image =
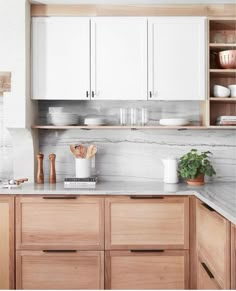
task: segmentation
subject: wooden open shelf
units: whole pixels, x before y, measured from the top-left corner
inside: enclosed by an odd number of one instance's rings
[[[217,97],[210,97],[210,101],[219,102],[226,102],[231,103],[236,102],[236,97],[221,98]]]
[[[57,130],[62,129],[82,129],[86,130],[95,129],[139,129],[143,130],[154,129],[202,129],[206,128],[205,126],[197,125],[175,126],[148,126],[150,125],[144,126],[138,126],[140,125],[134,126],[121,126],[117,125],[111,126],[113,125],[107,126],[84,126],[76,125],[64,126],[44,125],[33,125],[32,128],[35,129],[52,129]]]
[[[236,84],[236,69],[223,69],[219,67],[218,55],[219,51],[224,50],[236,49],[236,43],[228,43],[230,37],[232,42],[232,38],[236,37],[236,17],[225,18],[213,18],[209,19],[209,37],[208,37],[210,41],[209,46],[209,89],[208,87],[209,104],[208,109],[206,114],[209,118],[209,127],[215,129],[235,129],[236,126],[222,125],[216,125],[216,121],[219,116],[236,116],[236,97],[223,98],[219,98],[213,97],[213,91],[214,85],[219,85],[227,87],[229,85]]]

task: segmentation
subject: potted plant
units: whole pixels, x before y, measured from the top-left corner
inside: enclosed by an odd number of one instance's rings
[[[186,182],[190,185],[203,185],[204,183],[204,177],[205,175],[210,176],[212,176],[216,174],[216,173],[209,159],[209,155],[213,154],[209,151],[199,152],[195,149],[191,149],[191,151],[187,153],[180,158],[180,161],[178,167],[178,172],[181,177],[186,179]]]

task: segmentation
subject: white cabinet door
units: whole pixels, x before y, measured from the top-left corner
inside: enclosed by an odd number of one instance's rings
[[[204,100],[206,95],[206,62],[205,57],[206,51],[205,47],[206,41],[206,19],[203,17],[155,17],[149,18],[148,27],[149,63],[149,79],[148,81],[149,99],[164,100]]]
[[[63,99],[67,100],[74,99],[81,100],[89,98],[90,86],[90,19],[85,17],[42,17],[32,18],[32,99]]]
[[[99,100],[147,100],[147,18],[133,17],[98,17],[91,20],[91,83],[92,99]]]

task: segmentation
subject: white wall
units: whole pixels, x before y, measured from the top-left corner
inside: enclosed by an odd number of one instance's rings
[[[30,5],[27,0],[0,0],[0,33],[1,37],[0,54],[0,71],[8,71],[12,72],[12,80],[11,93],[5,94],[5,104],[6,126],[8,127],[13,139],[13,162],[14,176],[17,177],[27,176],[31,180],[33,180],[34,172],[33,173],[34,159],[33,142],[30,127],[33,112],[30,99],[30,94],[29,90],[30,82],[29,78],[30,74],[29,69],[30,18]]]

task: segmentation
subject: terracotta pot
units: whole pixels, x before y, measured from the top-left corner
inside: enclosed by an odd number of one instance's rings
[[[199,186],[204,184],[204,174],[201,174],[201,175],[193,179],[187,179],[186,181],[188,185],[195,186]]]

